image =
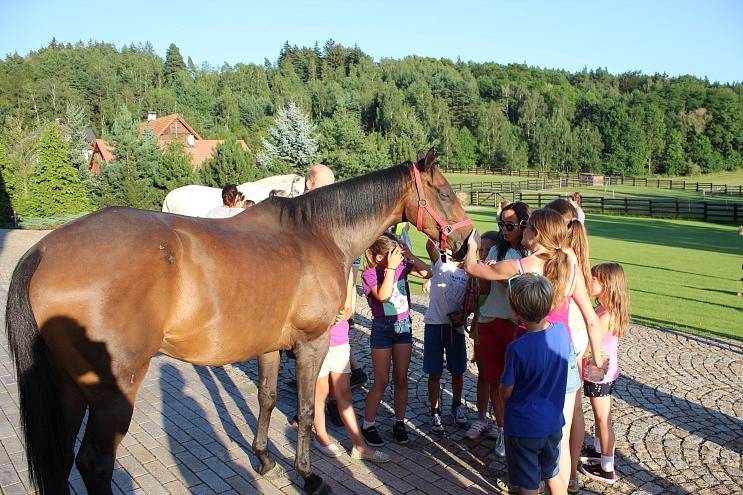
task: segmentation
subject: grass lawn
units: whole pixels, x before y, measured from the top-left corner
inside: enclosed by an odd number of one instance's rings
[[[693,176],[679,177],[668,177],[676,180],[686,180],[692,182],[709,182],[715,184],[743,185],[743,169],[739,169],[731,172],[722,172],[707,174]]]
[[[455,173],[448,172],[444,174],[451,185],[487,182],[503,182],[508,183],[512,182],[527,181],[527,177],[497,175],[491,174],[481,174],[477,175],[473,174]]]
[[[721,336],[743,340],[743,298],[736,295],[743,288],[741,264],[743,260],[743,237],[738,235],[735,227],[698,222],[589,214],[587,220],[589,234],[592,264],[608,261],[620,262],[626,270],[631,290],[631,305],[633,322],[645,325],[713,336]],[[493,210],[472,210],[468,212],[480,232],[497,229]],[[412,228],[415,254],[425,258],[425,238]],[[420,291],[420,283],[411,277],[411,287],[414,292]]]
[[[743,202],[743,196],[731,195],[712,195],[695,191],[662,189],[649,187],[637,187],[626,185],[611,186],[573,187],[569,188],[551,189],[539,191],[530,191],[524,190],[525,193],[534,192],[540,192],[554,194],[559,194],[563,196],[570,194],[575,191],[579,191],[585,196],[602,196],[610,198],[675,198],[692,201],[735,202]],[[513,195],[509,193],[503,193],[507,198]]]
[[[628,185],[605,186],[551,189],[541,192],[565,195],[577,191],[588,196],[601,196],[622,198],[627,197],[633,198],[664,197],[679,198],[693,200],[705,200],[721,202],[743,202],[743,196],[725,195],[710,195],[705,193],[688,190],[673,190],[650,187],[636,187]],[[456,173],[445,173],[447,179],[452,185],[487,182],[511,182],[526,181],[526,177],[495,175],[480,175]],[[727,172],[687,177],[673,177],[674,180],[685,180],[690,183],[697,182],[709,182],[716,184],[743,185],[743,169],[733,172]],[[512,193],[502,193],[507,200],[512,198]],[[525,190],[523,192],[540,192]],[[666,179],[670,177],[660,177]]]
[[[718,184],[739,185],[743,185],[743,169],[730,172],[720,172],[716,173],[691,176],[676,177],[662,176],[651,176],[655,178],[681,180],[685,180],[690,183],[696,182]],[[485,174],[481,175],[447,172],[445,175],[451,184],[455,184],[484,182],[514,182],[528,179],[524,177],[504,175]]]

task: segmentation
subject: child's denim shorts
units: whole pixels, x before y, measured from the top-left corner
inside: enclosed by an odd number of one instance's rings
[[[373,349],[388,349],[397,344],[412,344],[412,327],[410,317],[395,321],[380,318],[374,318],[372,322],[370,338],[370,347]]]

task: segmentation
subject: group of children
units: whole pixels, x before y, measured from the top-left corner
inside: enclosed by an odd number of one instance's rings
[[[466,259],[458,264],[429,241],[427,248],[431,266],[416,257],[392,233],[385,233],[366,250],[362,284],[372,315],[370,342],[374,382],[367,395],[363,424],[358,428],[350,397],[350,388],[332,381],[340,412],[353,443],[352,457],[380,462],[390,460],[382,451],[369,449],[385,443],[374,421],[392,369],[395,423],[391,432],[396,443],[408,443],[405,419],[408,395],[408,370],[413,348],[408,275],[430,280],[430,301],[425,316],[423,369],[428,375],[432,433],[444,433],[439,385],[444,363],[451,375],[452,391],[451,413],[457,425],[468,425],[467,409],[462,403],[463,375],[467,367],[466,332],[473,338],[478,375],[477,398],[478,417],[464,435],[472,441],[484,435],[496,439],[495,455],[507,457],[510,491],[517,493],[536,493],[543,481],[553,494],[578,492],[577,469],[590,478],[612,483],[617,479],[614,469],[614,436],[611,424],[611,392],[619,374],[618,342],[629,322],[627,282],[621,265],[605,263],[589,268],[586,230],[574,205],[565,200],[558,200],[533,213],[523,202],[506,205],[499,214],[499,231],[469,236]],[[331,332],[331,350],[325,360],[344,363],[329,371],[347,375],[348,348],[339,351],[344,359],[337,359],[336,347],[348,344],[348,329],[336,330],[348,313],[338,316],[338,323]],[[584,448],[584,427],[581,391],[589,398],[594,412],[596,438],[592,448]],[[327,455],[340,455],[341,450],[332,448],[324,428],[322,412],[315,423],[319,448]],[[318,388],[317,404],[323,404],[329,387]],[[493,406],[496,424],[488,422],[489,401]],[[474,310],[471,328],[466,327],[467,317]],[[356,295],[349,277],[349,298]],[[345,305],[353,312],[352,300]]]

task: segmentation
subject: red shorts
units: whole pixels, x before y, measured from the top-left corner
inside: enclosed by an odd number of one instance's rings
[[[504,369],[506,349],[508,345],[517,337],[518,325],[509,319],[497,319],[486,323],[478,323],[479,353],[481,367],[479,372],[482,372],[485,380],[488,384],[499,384]]]

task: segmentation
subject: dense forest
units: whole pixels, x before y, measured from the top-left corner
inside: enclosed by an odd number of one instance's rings
[[[114,204],[154,207],[168,188],[194,180],[217,185],[237,170],[241,178],[253,178],[272,171],[296,169],[300,174],[310,160],[323,161],[344,177],[413,158],[418,150],[434,144],[441,155],[440,162],[451,167],[531,168],[564,172],[593,171],[615,174],[658,174],[685,175],[743,167],[743,83],[718,84],[690,76],[645,75],[634,72],[614,76],[601,68],[574,73],[515,64],[478,63],[416,57],[375,61],[358,47],[345,47],[330,40],[321,47],[283,46],[275,63],[197,66],[173,44],[163,60],[148,43],[117,48],[108,43],[52,43],[23,57],[13,53],[0,62],[0,165],[11,205],[29,215],[48,215],[45,196],[60,189],[88,191],[69,211]],[[193,177],[181,150],[169,149],[163,154],[148,134],[138,135],[137,126],[150,109],[161,115],[178,112],[205,138],[227,140],[222,151]],[[83,128],[91,127],[96,135],[114,143],[118,160],[98,177],[90,177],[80,156]],[[282,135],[299,127],[309,153],[301,163],[281,147]],[[246,140],[251,151],[241,158],[236,139]],[[67,164],[55,159],[65,148],[70,156]],[[62,132],[50,125],[60,118],[67,124]]]

